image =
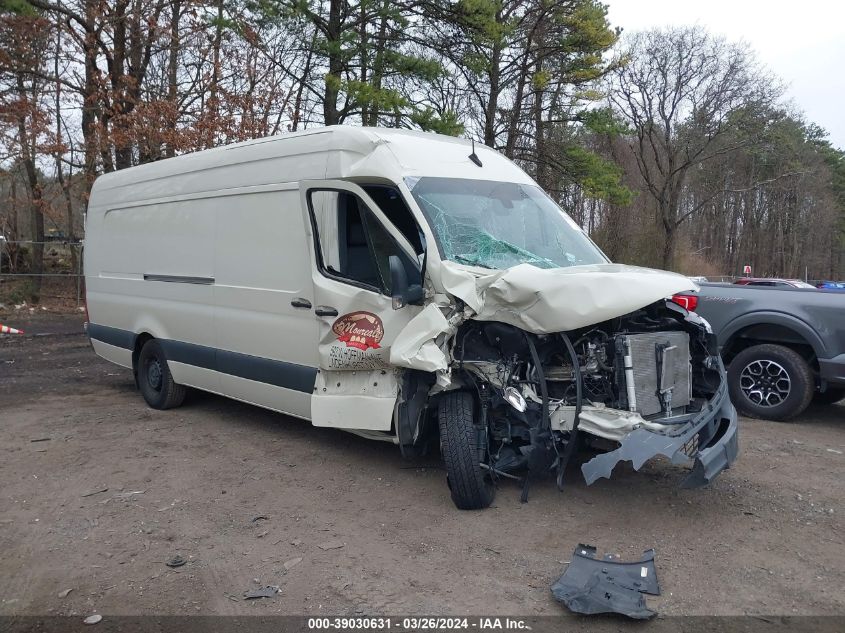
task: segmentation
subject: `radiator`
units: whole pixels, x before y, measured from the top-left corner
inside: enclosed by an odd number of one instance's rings
[[[631,358],[634,393],[636,401],[636,409],[643,417],[657,414],[665,410],[660,395],[661,390],[671,392],[671,409],[688,406],[691,400],[690,359],[689,334],[682,332],[658,332],[643,334],[623,335],[624,347]],[[632,376],[628,371],[628,380]]]

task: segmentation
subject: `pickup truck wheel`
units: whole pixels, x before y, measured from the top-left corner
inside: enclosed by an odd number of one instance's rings
[[[457,508],[464,510],[484,509],[491,504],[495,495],[494,485],[488,474],[480,465],[486,446],[478,446],[483,440],[486,444],[485,431],[481,431],[474,423],[474,400],[471,394],[464,392],[451,392],[443,395],[439,400],[438,412],[441,452],[447,471],[447,479],[453,501]]]
[[[845,396],[845,389],[839,388],[833,388],[829,387],[825,392],[815,392],[813,399],[813,403],[824,405],[832,405],[842,400]]]
[[[148,405],[153,408],[162,410],[176,407],[182,404],[186,395],[186,387],[175,383],[160,344],[156,340],[152,339],[145,343],[140,353],[136,370],[141,393]]]
[[[734,358],[728,370],[729,389],[732,402],[741,413],[751,417],[782,421],[795,417],[806,409],[814,395],[814,380],[808,364],[799,354],[787,347],[771,344],[760,344],[745,349]]]

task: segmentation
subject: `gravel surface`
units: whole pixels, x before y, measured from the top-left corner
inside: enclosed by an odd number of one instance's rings
[[[83,315],[0,314],[0,322],[25,329],[25,337],[0,337],[0,615],[179,614],[482,614],[557,615],[564,611],[548,591],[579,541],[632,559],[653,546],[663,595],[648,602],[663,615],[690,614],[845,615],[845,561],[842,476],[845,463],[845,406],[814,407],[792,424],[741,419],[741,454],[736,465],[705,490],[678,490],[681,469],[664,462],[648,463],[640,473],[619,465],[612,478],[587,487],[574,467],[561,494],[550,480],[534,485],[529,503],[520,505],[518,483],[503,482],[490,510],[462,513],[452,506],[438,456],[404,462],[395,446],[359,438],[220,397],[194,392],[182,408],[163,412],[148,408],[134,387],[130,372],[96,357],[81,330]],[[269,586],[281,589],[270,597],[244,601],[244,593]],[[184,565],[167,566],[180,556]]]

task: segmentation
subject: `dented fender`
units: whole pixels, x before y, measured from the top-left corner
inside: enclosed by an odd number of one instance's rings
[[[400,367],[435,372],[445,372],[452,361],[449,352],[448,340],[460,324],[470,318],[481,321],[495,321],[509,324],[531,333],[546,334],[573,330],[619,317],[677,293],[696,288],[695,284],[682,275],[658,270],[614,264],[574,266],[568,268],[542,269],[529,264],[521,264],[505,270],[489,271],[447,261],[431,266],[428,282],[439,294],[398,333],[390,353],[390,363]],[[458,300],[467,307],[458,312]]]

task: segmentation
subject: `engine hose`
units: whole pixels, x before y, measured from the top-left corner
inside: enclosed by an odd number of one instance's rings
[[[551,435],[551,419],[549,409],[549,404],[548,391],[545,376],[540,358],[533,340],[529,334],[525,333],[526,342],[530,352],[540,386],[542,406],[542,420],[545,428]],[[521,497],[521,502],[527,502],[532,473],[529,471],[524,479]],[[556,448],[556,444],[552,441],[552,445]]]
[[[577,442],[580,417],[583,404],[582,374],[575,349],[570,339],[566,333],[561,332],[560,335],[564,343],[571,358],[575,380],[576,392],[576,405],[572,429],[571,428],[569,440],[565,448],[564,453],[558,464],[557,485],[559,490],[563,490],[564,474],[569,462],[574,452],[575,446]]]
[[[527,342],[537,376],[537,380],[540,387],[543,410],[542,416],[544,424],[549,431],[551,427],[550,415],[548,409],[548,391],[543,368],[541,363],[540,358],[533,340],[526,334],[525,338]]]

